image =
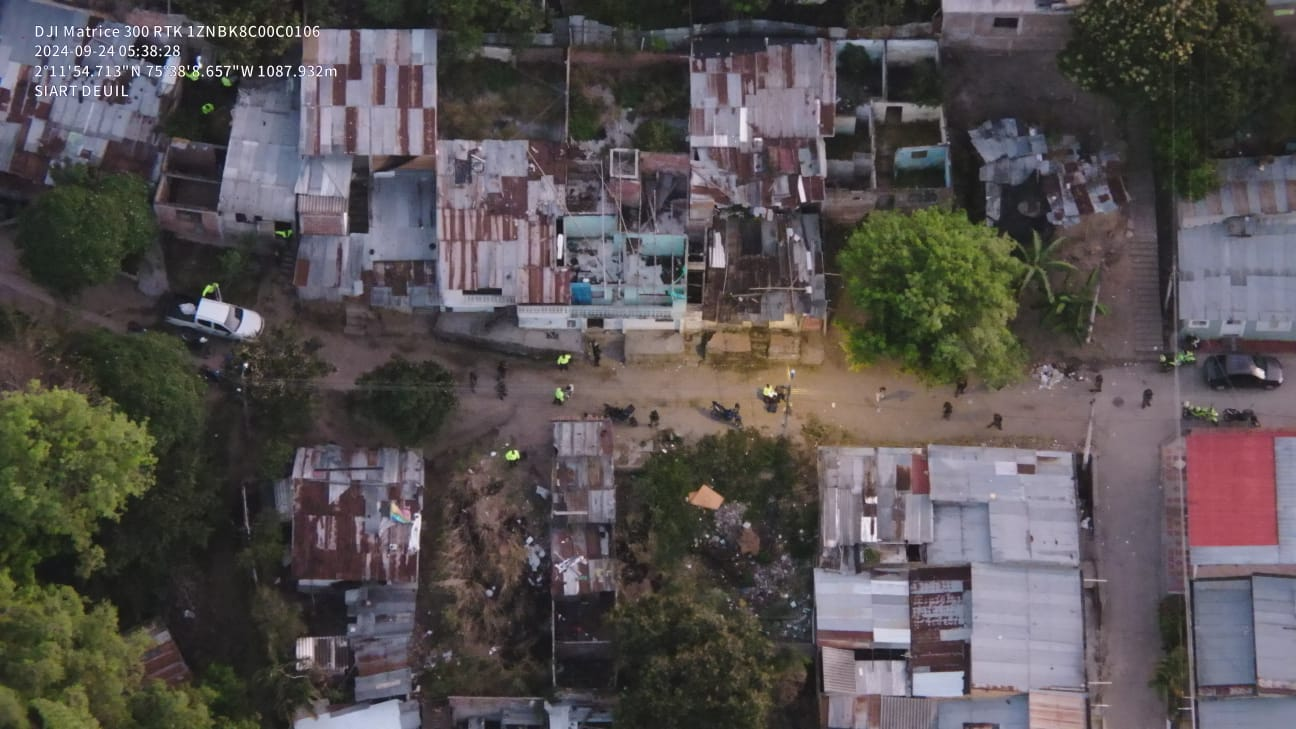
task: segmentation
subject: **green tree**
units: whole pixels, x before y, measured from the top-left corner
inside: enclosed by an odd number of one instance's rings
[[[0,568],[8,568],[21,579],[29,579],[34,566],[46,558],[71,551],[79,555],[82,570],[87,573],[103,564],[102,550],[92,542],[101,521],[118,519],[128,499],[145,493],[153,485],[153,440],[146,430],[115,410],[110,404],[92,405],[82,394],[62,389],[43,390],[34,382],[27,391],[0,394],[0,501],[6,506],[0,512]]]
[[[683,133],[668,122],[656,119],[650,119],[642,122],[636,129],[633,135],[633,144],[637,149],[647,152],[674,152],[683,151],[686,147]]]
[[[1018,295],[1022,294],[1033,284],[1043,292],[1046,301],[1053,301],[1054,295],[1050,277],[1054,271],[1075,271],[1075,265],[1057,258],[1060,248],[1067,240],[1062,237],[1056,237],[1046,245],[1038,232],[1034,231],[1032,235],[1032,243],[1029,248],[1016,241],[1016,249],[1025,265],[1025,270],[1019,288]]]
[[[100,392],[113,400],[132,420],[147,426],[155,441],[155,451],[161,456],[179,444],[192,450],[204,426],[206,387],[182,343],[177,338],[154,332],[139,334],[118,334],[105,330],[93,330],[73,335],[69,344],[69,353],[80,369],[88,375]]]
[[[356,390],[352,392],[353,401],[363,414],[390,427],[402,444],[414,444],[435,433],[457,406],[456,385],[453,375],[435,361],[411,362],[396,354],[386,363],[356,379]]]
[[[233,365],[229,376],[241,379],[244,396],[250,407],[255,425],[264,433],[278,436],[299,434],[309,427],[315,402],[316,380],[335,371],[334,367],[319,355],[318,347],[302,338],[291,327],[270,327],[254,340],[236,345],[234,353],[234,363],[247,363],[243,374]]]
[[[38,283],[62,295],[73,295],[88,287],[110,281],[120,269],[123,260],[148,250],[156,234],[147,184],[138,177],[122,174],[102,176],[92,173],[69,173],[63,177],[68,181],[43,193],[20,215],[16,242],[21,251],[21,261]]]
[[[1078,9],[1072,18],[1073,36],[1059,57],[1060,69],[1083,88],[1110,96],[1130,109],[1146,113],[1157,127],[1160,164],[1179,172],[1179,191],[1192,197],[1211,177],[1191,155],[1206,156],[1213,140],[1247,127],[1249,120],[1267,113],[1287,73],[1288,55],[1284,40],[1271,22],[1263,0],[1186,0],[1170,3],[1154,0],[1091,0]],[[1188,159],[1166,158],[1164,137],[1173,135],[1193,151],[1181,151]]]
[[[1193,201],[1199,200],[1220,186],[1215,162],[1209,158],[1204,149],[1204,144],[1190,127],[1171,128],[1163,125],[1154,132],[1154,148],[1157,170],[1163,185],[1169,186],[1182,198]]]
[[[129,705],[135,729],[214,729],[216,723],[207,705],[208,696],[201,690],[188,687],[170,688],[158,681],[149,681],[142,689],[131,695]]]
[[[148,643],[145,635],[124,636],[119,632],[115,610],[105,603],[88,607],[70,586],[20,586],[8,575],[0,571],[0,656],[0,713],[13,714],[18,707],[27,707],[47,720],[45,726],[129,727],[129,695],[139,684],[141,668],[140,658]],[[22,720],[4,726],[23,726]]]
[[[654,594],[618,607],[614,619],[614,641],[618,681],[621,687],[614,720],[620,729],[690,729],[699,725],[719,729],[747,729],[765,726],[772,707],[776,665],[774,647],[747,610],[731,608],[722,594],[675,589]]]
[[[854,366],[869,364],[879,358],[891,358],[929,382],[952,382],[962,376],[974,373],[995,387],[1020,378],[1026,354],[1009,327],[1017,312],[1014,285],[1022,275],[1024,265],[1011,255],[1013,244],[989,228],[969,222],[962,212],[928,208],[914,213],[874,212],[850,237],[839,258],[846,294],[859,312],[860,321],[844,325],[848,336],[843,345]]]
[[[1166,703],[1167,715],[1173,718],[1178,716],[1188,693],[1189,672],[1186,646],[1179,645],[1165,653],[1157,662],[1149,685],[1161,693]]]

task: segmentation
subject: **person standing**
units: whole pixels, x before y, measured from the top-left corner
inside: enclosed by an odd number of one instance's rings
[[[1145,409],[1151,406],[1154,394],[1150,388],[1148,388],[1143,391],[1141,408]]]
[[[601,348],[598,342],[596,341],[591,343],[591,354],[594,366],[596,367],[600,366],[601,358]]]
[[[1003,429],[1003,415],[994,412],[992,421],[987,427],[987,429],[992,428],[1002,431]]]
[[[1093,393],[1101,393],[1103,386],[1103,374],[1097,374],[1094,381],[1094,386],[1090,392]]]
[[[965,377],[960,377],[956,383],[956,389],[954,395],[957,398],[962,396],[966,391],[968,383]]]
[[[553,404],[561,406],[566,402],[567,394],[563,387],[557,387],[554,392],[554,397]]]
[[[881,411],[882,403],[886,396],[887,387],[880,387],[875,394],[875,400],[877,413]]]
[[[562,353],[557,358],[557,364],[560,371],[567,371],[572,358],[572,356],[568,353]]]
[[[478,380],[478,376],[475,371],[471,371],[468,378],[469,382],[470,392],[475,393]]]
[[[506,398],[508,393],[507,386],[504,380],[497,380],[496,389],[497,398],[502,401]]]
[[[952,404],[946,400],[943,405],[943,411],[942,418],[945,420],[949,420],[952,414],[953,408]]]
[[[521,460],[521,452],[514,448],[508,449],[505,454],[505,459],[510,466],[515,466],[517,462]]]
[[[506,378],[507,372],[507,367],[506,362],[501,360],[497,365],[497,380],[502,381]]]
[[[650,412],[649,421],[650,427],[654,429],[659,428],[660,417],[659,412],[655,409]]]

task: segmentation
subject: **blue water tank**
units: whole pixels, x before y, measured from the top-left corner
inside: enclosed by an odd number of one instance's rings
[[[579,305],[590,305],[592,302],[592,287],[589,283],[579,282],[573,282],[571,285],[571,298],[572,304]]]

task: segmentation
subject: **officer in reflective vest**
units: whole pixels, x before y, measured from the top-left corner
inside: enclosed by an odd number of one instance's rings
[[[554,404],[559,405],[563,405],[566,399],[567,395],[563,388],[560,387],[555,389],[554,394]]]
[[[560,370],[567,370],[573,355],[566,353],[557,356],[557,364]]]
[[[775,389],[770,385],[766,384],[762,390],[762,397],[767,401],[771,400],[775,398],[777,394]]]
[[[201,294],[201,298],[207,298],[211,294],[216,293],[219,289],[219,285],[216,283],[210,283],[203,288]]]
[[[521,453],[516,449],[509,449],[505,454],[505,460],[511,464],[517,463],[521,458]]]

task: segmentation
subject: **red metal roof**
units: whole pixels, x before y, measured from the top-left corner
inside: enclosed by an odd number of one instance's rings
[[[1187,451],[1188,534],[1191,547],[1277,545],[1277,521],[1274,437],[1296,435],[1291,432],[1265,431],[1192,432],[1186,439]]]

